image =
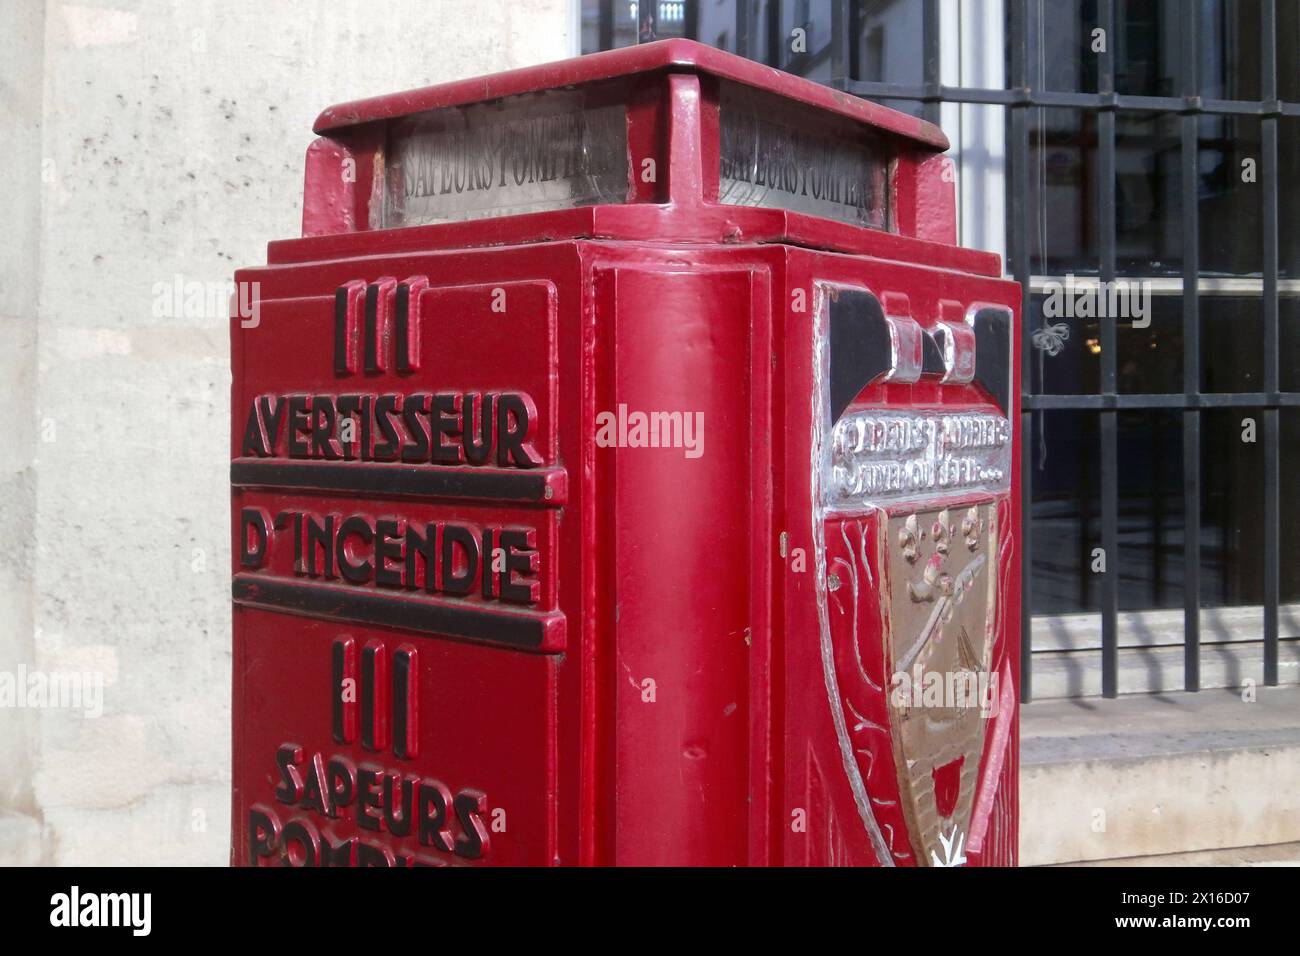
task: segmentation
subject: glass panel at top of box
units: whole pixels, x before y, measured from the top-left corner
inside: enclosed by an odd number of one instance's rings
[[[388,133],[382,227],[393,227],[441,223],[529,213],[606,203],[624,203],[628,197],[629,173],[625,106],[587,91],[555,90],[485,103],[429,111],[393,123]]]
[[[824,113],[757,90],[723,82],[720,109],[720,202],[734,205],[779,208],[877,229],[891,229],[887,175],[890,153],[888,138],[847,118]]]
[[[387,133],[381,228],[445,223],[628,201],[630,173],[625,90],[599,85],[582,89],[560,89],[508,97],[497,101],[436,109],[394,121]],[[771,94],[725,81],[720,84],[719,151],[719,202],[732,205],[783,209],[878,229],[891,228],[887,171],[891,154],[889,138],[844,117],[825,113]]]

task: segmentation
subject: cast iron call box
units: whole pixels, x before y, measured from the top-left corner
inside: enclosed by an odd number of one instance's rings
[[[258,292],[258,322],[232,318],[233,863],[258,865],[667,864],[1009,865],[1017,860],[1017,706],[1020,550],[1018,285],[1002,279],[998,256],[956,246],[953,183],[943,133],[927,123],[698,44],[674,40],[329,108],[307,153],[302,237],[270,244],[267,265],[237,273]]]

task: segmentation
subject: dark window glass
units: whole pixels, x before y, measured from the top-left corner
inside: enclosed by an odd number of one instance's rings
[[[1277,94],[1279,98],[1291,102],[1300,102],[1300,70],[1296,64],[1297,51],[1300,51],[1300,0],[1276,0],[1276,26]]]
[[[1202,296],[1199,303],[1201,368],[1200,387],[1205,392],[1249,392],[1263,389],[1262,300],[1255,296],[1212,296]],[[1098,392],[1101,348],[1099,319],[1063,316],[1049,294],[1036,294],[1031,298],[1032,390],[1036,393],[1061,394],[1092,394]],[[1183,390],[1183,339],[1182,296],[1152,293],[1145,304],[1149,326],[1117,315],[1117,391],[1128,394],[1178,393]],[[1300,335],[1300,299],[1283,298],[1281,312],[1281,376],[1284,388],[1295,388],[1300,378],[1297,339]]]
[[[1116,0],[1113,35],[1096,32],[1103,29],[1096,0],[1070,0],[1046,4],[1031,4],[1031,17],[1040,23],[1038,56],[1029,65],[1031,84],[1037,88],[1065,92],[1098,93],[1103,56],[1110,54],[1114,67],[1114,90],[1120,94],[1155,96],[1180,95],[1179,78],[1181,47],[1181,22],[1187,11],[1181,0]]]
[[[1093,31],[1100,28],[1096,0],[1069,0],[1050,4],[1030,3],[1030,23],[1039,25],[1034,35],[1039,50],[1028,65],[1031,87],[1066,92],[1098,92],[1099,54],[1092,49],[1098,41],[1094,39]]]
[[[779,4],[780,24],[777,49],[777,64],[788,71],[826,84],[832,79],[831,22],[832,0],[786,0]]]
[[[1181,136],[1177,115],[1166,113],[1119,113],[1116,118],[1115,191],[1116,267],[1119,274],[1138,275],[1178,274],[1182,267],[1181,194]]]
[[[1032,608],[1034,614],[1051,614],[1098,610],[1099,604],[1099,577],[1092,572],[1092,550],[1100,545],[1099,460],[1097,417],[1093,413],[1068,411],[1045,411],[1032,414],[1033,434],[1026,441],[1032,487],[1031,521],[1028,528],[1032,551]]]
[[[1097,174],[1097,122],[1095,112],[1070,109],[1041,108],[1032,111],[1030,123],[1030,195],[1034,233],[1029,239],[1032,273],[1042,275],[1053,275],[1094,273],[1098,270],[1099,240]]]
[[[697,39],[712,46],[735,53],[740,52],[737,48],[737,2],[704,2],[695,4],[697,24]],[[755,13],[751,12],[750,36],[754,37],[759,32],[753,24]],[[757,4],[752,0],[748,0],[751,10],[756,10]]]
[[[1118,345],[1117,362],[1117,390],[1121,393],[1140,394],[1183,392],[1183,334],[1182,295],[1142,293],[1140,289],[1134,289],[1130,319],[1117,313],[1116,332]],[[1146,315],[1139,317],[1135,314],[1143,310]]]
[[[1280,497],[1280,601],[1284,603],[1300,603],[1300,548],[1294,545],[1300,538],[1300,496],[1287,492],[1287,476],[1300,475],[1300,408],[1290,407],[1279,410],[1280,440],[1280,471],[1283,482],[1283,492]],[[1283,629],[1281,637],[1297,636],[1294,630],[1289,633]]]
[[[1198,4],[1198,71],[1200,92],[1209,99],[1255,100],[1260,98],[1261,10],[1258,0],[1201,0]]]
[[[1279,301],[1279,378],[1281,391],[1300,392],[1300,297],[1284,296]],[[1300,471],[1292,471],[1293,475],[1300,474]]]
[[[1300,230],[1296,224],[1300,222],[1300,118],[1282,117],[1277,120],[1279,176],[1278,199],[1279,272],[1283,277],[1300,278]],[[1300,71],[1297,61],[1300,56],[1300,47],[1288,61],[1290,69]]]
[[[638,41],[638,22],[639,4],[633,0],[616,0],[608,6],[612,16],[612,24],[608,25],[612,42],[607,48],[614,49],[635,45]],[[583,53],[597,52],[603,49],[601,38],[601,14],[604,4],[597,0],[583,0],[581,19]]]
[[[1258,296],[1239,297],[1235,296],[1207,295],[1201,297],[1199,305],[1200,324],[1201,390],[1205,392],[1250,392],[1263,390],[1263,302]]]
[[[1264,419],[1258,408],[1207,409],[1201,413],[1201,607],[1263,603],[1264,465]]]
[[[584,55],[600,51],[600,12],[599,3],[583,0],[581,11],[581,51]]]
[[[1062,288],[1032,296],[1025,320],[1031,329],[1031,389],[1034,393],[1057,394],[1096,394],[1100,386],[1100,352],[1099,325],[1096,319],[1082,319],[1064,314],[1065,299],[1069,297],[1068,287],[1062,282]]]
[[[1072,295],[1068,284],[1058,283],[1051,291],[1033,295],[1028,318],[1031,324],[1031,388],[1034,393],[1059,394],[1097,394],[1100,388],[1101,340],[1099,309],[1113,310],[1116,316],[1117,356],[1117,391],[1126,394],[1178,393],[1183,390],[1182,300],[1180,295],[1156,294],[1132,286],[1132,303],[1102,302],[1100,296],[1077,288]],[[1077,317],[1082,307],[1091,310],[1093,317]],[[1089,297],[1090,305],[1084,306],[1084,297]]]
[[[859,51],[858,56],[858,78],[865,81],[917,86],[923,82],[922,20],[924,4],[895,0],[867,0],[858,4]]]
[[[1185,519],[1182,488],[1183,448],[1182,412],[1161,410],[1118,412],[1117,435],[1118,489],[1119,605],[1121,610],[1182,607],[1183,603],[1183,554]]]
[[[858,4],[858,36],[856,56],[856,78],[866,82],[888,83],[901,86],[918,87],[923,83],[922,19],[923,4],[893,0],[868,0]],[[892,108],[918,116],[922,115],[923,104],[915,100],[887,100],[882,102]]]
[[[1262,183],[1260,125],[1258,118],[1215,115],[1203,115],[1198,118],[1199,187],[1198,195],[1201,274],[1260,275],[1262,266],[1262,233],[1263,187]]]
[[[1115,68],[1115,91],[1121,94],[1148,96],[1180,96],[1179,79],[1181,44],[1181,22],[1186,13],[1187,3],[1182,0],[1120,0],[1116,5],[1116,34],[1113,49]]]

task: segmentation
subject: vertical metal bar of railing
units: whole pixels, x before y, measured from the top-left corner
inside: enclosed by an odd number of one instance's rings
[[[751,24],[750,7],[753,0],[736,0],[735,9],[735,51],[738,55],[748,58],[753,58],[753,52],[751,46]]]
[[[659,17],[658,0],[642,0],[637,5],[637,11],[640,22],[638,26],[638,42],[648,42],[658,38],[658,29]]]
[[[1263,189],[1263,259],[1262,268],[1264,389],[1268,405],[1264,410],[1264,623],[1264,683],[1271,686],[1278,685],[1280,558],[1279,383],[1279,303],[1278,280],[1279,258],[1278,209],[1279,199],[1278,141],[1278,121],[1280,106],[1277,95],[1276,58],[1276,0],[1261,0],[1261,97],[1266,111],[1261,119],[1261,158]]]
[[[1022,285],[1021,440],[1021,521],[1023,530],[1021,544],[1021,642],[1020,701],[1026,704],[1032,700],[1032,541],[1030,519],[1032,507],[1032,483],[1033,411],[1026,400],[1032,391],[1032,332],[1029,317],[1032,304],[1030,238],[1033,234],[1030,197],[1029,119],[1031,104],[1029,73],[1031,42],[1036,48],[1038,35],[1030,23],[1030,0],[1009,0],[1012,4],[1011,86],[1015,95],[1010,108],[1011,127],[1010,142],[1010,233],[1008,237],[1009,271]]]
[[[1199,409],[1200,381],[1199,260],[1199,132],[1201,100],[1197,67],[1198,49],[1198,19],[1194,12],[1183,18],[1179,81],[1186,108],[1179,118],[1181,130],[1183,285],[1182,312],[1184,408],[1182,412],[1184,509],[1184,689],[1190,691],[1200,690],[1200,435],[1201,413]]]
[[[923,0],[922,27],[923,85],[924,87],[923,118],[932,123],[939,124],[941,108],[941,95],[939,5],[938,0]]]
[[[614,0],[600,0],[599,7],[598,34],[598,40],[601,50],[608,50],[613,48],[614,42]]]
[[[1119,558],[1118,535],[1117,338],[1115,316],[1105,309],[1099,320],[1101,353],[1100,388],[1102,403],[1100,414],[1100,462],[1103,571],[1101,575],[1102,677],[1103,696],[1111,698],[1118,696],[1118,637],[1117,633]],[[1098,0],[1098,18],[1105,44],[1103,51],[1098,53],[1098,92],[1102,95],[1098,119],[1098,212],[1100,276],[1102,283],[1113,282],[1116,274],[1116,217],[1115,213],[1116,169],[1115,155],[1116,115],[1114,50],[1117,39],[1115,9],[1115,0]]]
[[[783,61],[782,54],[784,43],[781,28],[781,0],[768,0],[766,10],[767,16],[765,25],[767,36],[766,63],[770,66],[781,68]]]
[[[831,84],[834,88],[842,90],[847,88],[848,82],[854,78],[850,76],[850,57],[849,46],[853,39],[849,24],[851,3],[847,0],[832,0],[831,9],[831,37],[830,41],[831,59]]]
[[[683,15],[683,33],[686,38],[693,40],[699,40],[699,8],[700,0],[684,0]]]
[[[848,76],[852,81],[861,76],[861,34],[860,3],[856,0],[852,0],[848,4],[847,28],[849,40],[847,45],[848,63]]]

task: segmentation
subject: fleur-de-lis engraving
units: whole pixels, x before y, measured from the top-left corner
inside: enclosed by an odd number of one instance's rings
[[[948,510],[944,509],[940,512],[932,526],[931,533],[934,539],[936,551],[947,556],[949,552],[950,539],[953,531]]]
[[[914,513],[907,518],[899,532],[899,542],[904,558],[910,563],[915,563],[918,556],[918,545],[921,534],[917,517]]]
[[[983,529],[983,522],[979,517],[977,507],[970,507],[962,523],[962,532],[966,542],[968,550],[973,551],[977,550],[979,545],[979,536]]]

